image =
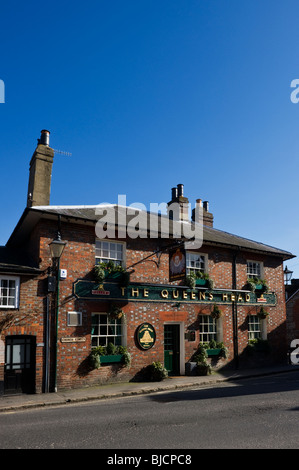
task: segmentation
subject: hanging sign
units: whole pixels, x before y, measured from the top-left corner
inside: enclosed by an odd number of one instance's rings
[[[186,274],[186,261],[185,252],[182,248],[178,248],[174,250],[172,250],[169,254],[169,277],[170,281],[178,280],[184,278]]]
[[[154,328],[151,324],[147,323],[143,323],[138,327],[136,337],[138,344],[142,350],[147,350],[151,348],[152,348],[155,342],[156,338],[156,333]]]

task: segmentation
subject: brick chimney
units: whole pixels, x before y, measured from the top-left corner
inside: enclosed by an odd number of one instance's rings
[[[188,208],[189,210],[189,202],[188,198],[184,197],[183,191],[184,191],[184,184],[178,184],[177,187],[172,188],[172,197],[171,201],[167,203],[168,214],[169,218],[175,220],[181,220],[188,221],[189,219]]]
[[[207,201],[202,202],[201,198],[196,200],[196,205],[199,205],[199,207],[202,207],[202,212],[203,218],[202,222],[204,226],[214,227],[213,226],[213,218],[214,220],[213,214],[209,212],[209,202]],[[194,208],[192,211],[192,220],[196,222],[196,212]]]
[[[50,132],[46,130],[42,130],[40,139],[38,139],[38,145],[30,161],[29,178],[27,201],[27,207],[46,205],[49,205],[50,201],[51,177],[54,154],[54,150],[49,147],[49,138]]]

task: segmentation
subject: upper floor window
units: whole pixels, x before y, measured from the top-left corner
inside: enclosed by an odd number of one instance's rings
[[[95,250],[96,264],[111,261],[116,265],[123,266],[124,262],[124,244],[120,242],[115,242],[96,240],[95,245]]]
[[[204,273],[206,270],[206,256],[203,254],[190,252],[186,252],[186,268],[187,274],[200,272]]]
[[[0,276],[0,308],[18,308],[19,304],[19,285],[20,281],[18,277],[4,276]]]
[[[260,279],[262,278],[262,263],[254,261],[247,261],[247,276],[248,278],[252,278],[256,277]]]

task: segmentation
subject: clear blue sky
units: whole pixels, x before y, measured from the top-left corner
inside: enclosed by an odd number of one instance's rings
[[[5,244],[25,208],[30,160],[42,128],[51,130],[51,147],[73,153],[71,157],[55,155],[52,178],[51,204],[96,204],[102,202],[117,202],[117,194],[126,194],[128,204],[139,201],[149,207],[150,202],[168,202],[172,187],[182,182],[193,206],[197,197],[209,201],[215,227],[299,254],[298,182],[299,130],[299,105],[291,102],[291,81],[299,77],[299,0],[162,0],[89,0],[82,2],[59,0],[49,2],[12,0],[1,4],[0,55],[0,78],[5,82],[5,103],[0,104],[0,140],[2,219],[0,230],[0,244]],[[299,278],[299,258],[286,263]]]

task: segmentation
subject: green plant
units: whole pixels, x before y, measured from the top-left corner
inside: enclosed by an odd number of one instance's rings
[[[186,276],[186,281],[185,281],[187,286],[192,289],[194,289],[196,285],[196,277],[194,273],[191,273]]]
[[[105,272],[104,268],[100,265],[96,265],[94,268],[94,275],[96,282],[100,284],[104,282],[105,278]]]
[[[129,282],[129,276],[130,274],[126,272],[126,270],[120,265],[115,264],[112,260],[107,262],[102,262],[98,264],[94,267],[94,275],[96,282],[101,283],[103,283],[107,275],[115,273],[123,273],[122,281],[123,281],[126,286]]]
[[[263,352],[268,353],[270,350],[270,345],[268,340],[266,340],[259,338],[254,338],[256,339],[249,340],[248,347],[247,345],[247,350],[249,353],[253,353],[254,351],[259,352]]]
[[[107,351],[107,355],[116,355],[117,353],[117,345],[116,347],[113,343],[109,342],[111,343],[108,343],[106,350]]]
[[[267,281],[263,279],[261,279],[255,276],[256,277],[248,278],[247,281],[246,287],[252,292],[254,292],[257,286],[261,286],[262,287],[262,291],[266,293],[269,291],[269,288],[267,284]]]
[[[262,306],[260,310],[257,314],[260,319],[264,319],[268,317],[269,316],[269,312]]]
[[[216,319],[220,318],[222,314],[222,313],[217,304],[214,304],[213,309],[211,313],[211,316]]]
[[[124,313],[123,311],[119,306],[112,304],[109,310],[108,314],[111,318],[115,319],[119,319],[126,315]]]
[[[160,381],[168,377],[168,373],[166,369],[161,362],[157,361],[158,362],[153,362],[152,364],[148,366],[148,371],[150,380],[155,381]]]

